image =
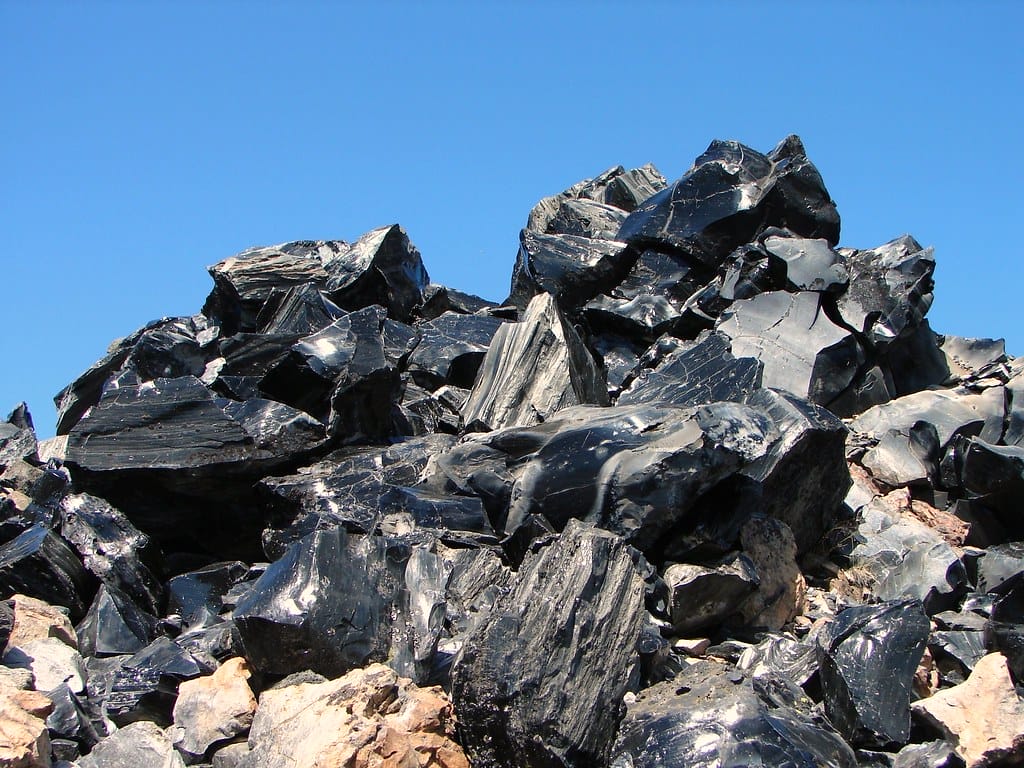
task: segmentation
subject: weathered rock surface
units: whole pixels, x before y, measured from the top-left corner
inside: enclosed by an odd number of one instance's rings
[[[22,645],[33,640],[51,637],[58,639],[73,648],[78,648],[76,632],[67,615],[63,612],[43,601],[21,594],[14,594],[8,601],[13,610],[13,621],[7,643],[10,647]]]
[[[934,696],[914,703],[913,710],[915,714],[941,731],[944,737],[950,740],[969,768],[991,765],[1008,765],[1018,763],[1024,756],[1024,703],[1014,688],[1003,654],[994,653],[986,656],[978,662],[967,681],[958,686],[937,692]]]
[[[21,690],[0,679],[0,764],[14,768],[50,768],[50,740],[45,721],[54,704],[44,695],[35,691]]]
[[[397,676],[394,671],[379,663],[329,681],[284,683],[261,694],[248,740],[249,752],[238,761],[239,768],[273,768],[284,765],[317,766],[321,768],[368,768],[391,765],[424,768],[469,768],[469,761],[455,740],[455,722],[451,704],[439,688],[420,688]]]
[[[495,333],[469,397],[462,410],[465,425],[481,424],[488,429],[533,425],[570,406],[590,403],[602,405],[608,403],[607,386],[592,357],[551,296],[545,292],[532,300],[520,322],[504,325]]]
[[[48,637],[26,641],[16,646],[9,646],[3,657],[3,662],[6,667],[27,669],[32,672],[36,689],[42,691],[52,690],[62,685],[66,685],[78,694],[85,689],[85,672],[82,658],[78,651],[57,638]]]
[[[211,745],[248,732],[257,706],[257,700],[248,683],[251,673],[245,660],[237,657],[224,663],[211,675],[184,682],[180,685],[173,712],[175,731],[175,744],[180,750],[193,755],[203,755]]]
[[[621,704],[636,658],[636,646],[644,620],[644,586],[632,553],[620,537],[573,521],[559,538],[524,561],[509,592],[499,597],[493,609],[467,638],[453,670],[453,696],[460,725],[461,740],[474,766],[596,765],[605,763],[621,712]]]

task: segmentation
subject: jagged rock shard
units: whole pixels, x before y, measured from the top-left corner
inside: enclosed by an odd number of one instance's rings
[[[540,294],[532,300],[521,322],[501,326],[493,338],[469,397],[462,410],[463,421],[468,426],[480,423],[490,429],[532,425],[569,406],[589,403],[603,405],[608,403],[607,386],[590,353],[549,294]]]
[[[785,275],[787,289],[794,292],[801,291],[813,291],[839,294],[845,290],[849,281],[849,275],[844,258],[830,247],[827,241],[820,239],[812,239],[773,235],[764,238],[764,247],[769,255],[769,261],[774,260],[780,273]]]
[[[896,339],[906,336],[921,324],[933,300],[933,274],[935,266],[932,248],[925,249],[908,234],[870,250],[840,249],[850,272],[850,286],[838,300],[839,313],[847,324],[868,336],[873,344],[884,348]]]
[[[1017,765],[1024,756],[1024,704],[1014,688],[1004,655],[994,652],[980,660],[966,682],[954,687],[937,692],[935,696],[913,703],[914,713],[941,731],[955,746],[957,754],[965,761],[967,768],[978,768],[991,765]]]
[[[1007,397],[1006,412],[1006,426],[1002,441],[1007,445],[1015,445],[1024,448],[1024,372],[1020,372],[1008,381],[1005,389]]]
[[[570,200],[591,200],[608,204],[626,212],[634,210],[639,203],[666,187],[666,181],[653,165],[648,164],[637,169],[625,170],[622,165],[610,168],[594,178],[581,181],[559,194],[543,198],[530,212],[527,227],[530,231],[545,232],[563,203]]]
[[[423,298],[423,305],[417,309],[416,315],[423,320],[433,319],[449,311],[456,312],[460,314],[485,314],[490,310],[498,308],[497,304],[474,295],[465,293],[440,284],[431,283],[424,289]]]
[[[749,299],[735,302],[722,315],[716,329],[732,339],[732,353],[738,357],[755,357],[765,365],[762,378],[764,386],[785,390],[813,402],[825,405],[842,393],[853,381],[864,358],[864,353],[853,334],[833,324],[824,311],[820,294],[809,292],[791,294],[784,292],[767,292]]]
[[[702,494],[749,462],[763,455],[774,436],[769,420],[760,412],[739,404],[718,403],[696,409],[664,405],[631,405],[602,409],[583,407],[569,409],[536,430],[521,430],[520,435],[542,439],[522,466],[512,494],[506,530],[509,534],[538,516],[558,531],[572,518],[586,519],[628,537],[629,542],[649,555],[656,553],[668,533],[688,522],[687,515]],[[494,444],[515,444],[516,432],[511,430],[495,437]]]
[[[86,567],[102,582],[114,587],[128,595],[144,611],[154,615],[159,613],[162,600],[162,590],[160,584],[143,560],[159,561],[160,552],[147,536],[134,527],[125,515],[102,499],[88,494],[69,494],[61,502],[61,536],[74,546],[83,559]]]
[[[257,319],[257,330],[261,334],[306,336],[315,333],[343,316],[346,312],[336,305],[314,284],[305,284],[292,287],[286,290],[276,289],[272,292],[264,304]]]
[[[842,422],[825,409],[788,394],[759,388],[749,396],[746,404],[773,426],[769,444],[760,456],[751,456],[751,461],[702,499],[694,516],[699,521],[695,533],[678,536],[668,549],[678,560],[686,557],[692,549],[715,547],[720,552],[732,546],[741,525],[753,515],[763,515],[781,520],[793,531],[800,554],[808,552],[831,527],[850,485],[849,471],[845,458],[846,429]]]
[[[236,607],[233,616],[249,660],[257,670],[274,674],[288,674],[308,669],[327,675],[336,675],[371,662],[388,659],[404,673],[415,673],[407,661],[417,640],[407,607],[417,596],[410,596],[406,585],[407,565],[412,554],[410,546],[378,536],[350,536],[340,527],[313,532],[288,548],[283,557],[271,565]],[[429,652],[422,659],[429,663]]]
[[[182,681],[200,676],[210,671],[188,652],[166,637],[159,637],[148,646],[122,662],[112,673],[103,703],[104,710],[109,718],[120,727],[133,722],[144,720],[152,721],[165,727],[172,722],[171,712],[177,693],[178,684]]]
[[[42,525],[36,525],[0,547],[0,594],[19,592],[52,604],[67,607],[76,621],[85,614],[96,588],[95,580],[83,566],[78,557],[64,540]]]
[[[465,315],[448,312],[435,319],[417,326],[421,337],[409,357],[407,368],[416,383],[432,392],[446,384],[464,388],[471,388],[481,363],[494,335],[503,323],[500,319],[482,315]]]
[[[720,664],[704,662],[694,665],[675,678],[644,690],[628,708],[612,750],[611,768],[661,768],[665,766],[685,766],[695,768],[739,768],[749,766],[768,768],[817,768],[821,766],[855,768],[858,764],[855,754],[839,735],[819,722],[789,707],[769,706],[759,698],[749,683]]]
[[[328,275],[327,286],[330,296],[341,308],[352,311],[375,305],[385,306],[389,317],[408,323],[414,309],[423,302],[423,293],[430,281],[419,252],[410,241],[404,229],[396,224],[375,229],[361,236],[355,243],[324,260],[324,267]]]
[[[862,510],[856,534],[859,541],[850,554],[854,565],[870,574],[869,592],[876,600],[889,601],[908,599],[922,600],[929,614],[951,608],[967,589],[967,574],[963,564],[951,546],[931,528],[908,514],[889,509],[883,503],[873,502]]]
[[[361,768],[392,766],[427,766],[441,768],[469,768],[469,763],[456,741],[452,705],[439,687],[421,688],[399,678],[394,671],[378,663],[331,681],[288,681],[262,693],[248,741],[251,751],[241,757],[235,768],[263,768],[286,765]]]
[[[1003,339],[978,339],[946,335],[941,340],[941,349],[950,372],[950,379],[953,383],[981,379],[991,376],[998,378],[1006,378],[1001,375],[1008,360]]]
[[[107,391],[97,406],[74,427],[69,439],[67,463],[92,472],[104,472],[145,469],[181,470],[277,459],[310,450],[324,441],[323,429],[307,415],[279,403],[250,401],[245,404],[218,399],[194,376],[172,379],[163,379]]]
[[[0,472],[10,465],[18,461],[34,461],[38,459],[37,452],[38,447],[36,437],[28,411],[25,403],[21,403],[5,422],[0,422]]]
[[[562,202],[557,211],[547,225],[545,233],[568,235],[599,239],[614,239],[626,216],[625,212],[616,207],[591,200],[570,199]]]
[[[397,398],[400,382],[398,374],[386,357],[383,334],[385,319],[383,307],[371,306],[346,316],[319,332],[296,343],[288,356],[267,373],[259,385],[267,395],[307,412],[328,425],[329,433],[349,441],[387,435],[392,404]]]
[[[248,569],[244,563],[237,561],[229,561],[211,564],[200,569],[176,576],[167,582],[167,607],[168,613],[180,615],[186,624],[191,624],[196,621],[204,610],[215,615],[221,612],[223,607],[222,598],[232,586],[244,578]]]
[[[323,264],[324,259],[347,250],[349,246],[342,241],[305,242],[251,248],[208,268],[215,285],[203,308],[203,314],[218,321],[228,335],[241,331],[250,332],[257,329],[259,313],[275,289],[279,290],[306,284],[325,285],[328,277]]]
[[[862,433],[880,441],[889,430],[896,430],[908,436],[918,421],[935,427],[939,451],[944,451],[957,435],[973,436],[980,434],[985,422],[984,399],[980,396],[953,390],[928,390],[904,396],[873,407],[854,419],[850,424],[851,431]]]
[[[158,621],[154,615],[144,612],[129,596],[112,586],[102,585],[88,613],[77,628],[79,647],[84,655],[104,655],[135,654],[156,638]]]
[[[652,369],[643,371],[619,396],[617,404],[666,402],[681,405],[695,405],[723,401],[743,402],[761,383],[763,364],[754,358],[733,358],[728,338],[718,333],[712,333],[696,342],[683,343],[662,357]]]
[[[677,250],[712,269],[717,269],[723,259],[738,246],[751,241],[767,226],[787,227],[800,236],[811,238],[825,238],[831,245],[839,241],[839,216],[815,168],[807,159],[797,137],[790,137],[767,157],[737,142],[714,141],[682,178],[638,207],[624,223],[617,237],[633,246]]]
[[[573,522],[557,540],[525,559],[509,592],[499,598],[493,610],[467,639],[453,669],[453,693],[463,744],[474,765],[509,768],[545,765],[590,766],[605,764],[617,722],[645,615],[643,606],[644,582],[634,565],[634,557],[621,537]]]
[[[664,578],[670,589],[670,610],[674,632],[679,636],[692,637],[695,633],[733,618],[739,606],[745,598],[755,591],[759,583],[759,578],[752,563],[746,556],[738,554],[715,567],[686,564],[674,564],[665,571]]]
[[[1015,446],[1001,446],[991,445],[978,438],[960,438],[954,456],[957,483],[971,498],[976,499],[1003,528],[1010,540],[1024,540],[1024,517],[1020,513],[1020,501],[1024,496],[1024,448]]]
[[[979,592],[1001,592],[1010,587],[1014,576],[1024,572],[1024,541],[1020,541],[990,546],[978,563],[978,573],[977,586]]]
[[[578,307],[599,293],[610,289],[624,277],[624,272],[630,267],[626,244],[615,240],[604,240],[574,235],[540,234],[524,228],[520,235],[520,246],[513,272],[510,294],[506,302],[524,310],[533,297],[543,292],[550,294],[562,305],[568,308]]]
[[[825,710],[830,720],[852,744],[866,746],[902,745],[907,742],[910,732],[910,700],[912,679],[923,655],[931,626],[919,601],[905,601],[880,605],[849,608],[839,613],[834,621],[818,637],[818,655]]]

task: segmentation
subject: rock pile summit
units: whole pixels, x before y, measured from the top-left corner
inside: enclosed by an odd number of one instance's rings
[[[39,442],[24,404],[0,428],[0,766],[283,768],[289,766],[488,768],[654,768],[658,766],[994,766],[1024,764],[1024,359],[1008,357],[1001,341],[937,335],[926,319],[933,297],[934,254],[908,235],[868,250],[841,247],[838,209],[799,139],[791,135],[766,155],[733,141],[715,141],[674,184],[652,167],[613,168],[537,203],[522,230],[508,298],[498,304],[431,282],[419,252],[398,224],[373,230],[354,241],[303,241],[250,249],[210,267],[214,287],[198,315],[160,319],[130,334],[58,395],[57,438]]]

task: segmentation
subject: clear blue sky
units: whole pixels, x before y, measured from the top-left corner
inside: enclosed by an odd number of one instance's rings
[[[212,284],[204,268],[251,245],[320,238],[352,239],[372,227],[399,221],[418,245],[433,280],[498,300],[506,295],[520,229],[533,202],[612,165],[654,162],[669,179],[680,176],[713,138],[734,138],[765,151],[791,131],[801,135],[842,214],[844,246],[871,247],[906,232],[935,247],[939,266],[932,324],[940,333],[1005,338],[1011,353],[1024,354],[1020,241],[1024,72],[1024,3],[708,3],[423,3],[69,3],[0,1],[0,149],[3,300],[0,304],[0,409],[27,399],[42,437],[53,433],[52,395],[103,354],[110,341],[157,317],[197,313]]]

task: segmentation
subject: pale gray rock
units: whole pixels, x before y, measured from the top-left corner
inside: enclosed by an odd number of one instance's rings
[[[152,722],[140,721],[125,726],[99,742],[88,755],[78,760],[78,768],[185,768],[185,763],[180,755],[174,748],[171,740],[159,726]]]

